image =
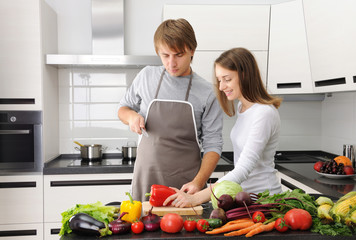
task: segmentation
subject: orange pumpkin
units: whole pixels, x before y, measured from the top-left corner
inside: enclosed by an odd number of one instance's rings
[[[334,159],[338,165],[341,163],[345,164],[343,165],[346,166],[352,166],[352,162],[351,161],[348,157],[344,156],[338,156],[334,158]]]

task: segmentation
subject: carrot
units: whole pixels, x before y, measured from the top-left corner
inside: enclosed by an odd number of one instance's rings
[[[224,236],[239,236],[245,234],[246,234],[252,230],[258,227],[263,224],[260,221],[259,223],[255,223],[255,224],[250,226],[246,228],[241,229],[236,231],[228,232],[230,233],[225,233]]]
[[[249,218],[240,218],[242,219],[238,219],[227,222],[225,225],[229,225],[237,223],[246,222],[253,222],[253,220]]]
[[[274,228],[275,221],[271,222],[265,225],[263,224],[260,226],[252,230],[245,235],[247,237],[251,237],[262,232],[265,232],[272,231]]]
[[[210,231],[207,231],[206,234],[218,234],[233,231],[248,227],[252,225],[254,225],[254,223],[249,221],[245,221],[247,222],[242,222],[233,224],[225,225],[219,228],[216,228]]]

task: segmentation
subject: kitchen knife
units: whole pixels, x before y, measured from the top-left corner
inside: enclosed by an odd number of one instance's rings
[[[149,137],[149,136],[145,129],[141,128],[142,133],[145,137]]]

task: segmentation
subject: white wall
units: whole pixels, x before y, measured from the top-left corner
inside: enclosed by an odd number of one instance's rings
[[[108,147],[107,152],[114,152],[128,141],[137,140],[137,136],[129,131],[127,126],[123,124],[117,119],[116,112],[117,103],[124,93],[139,69],[60,69],[59,79],[60,83],[60,153],[78,153],[74,148],[73,140],[77,140],[83,143],[99,143]],[[342,143],[356,143],[356,132],[355,128],[356,116],[355,109],[356,101],[355,92],[334,94],[322,101],[283,102],[280,112],[282,122],[281,137],[279,150],[322,150],[338,154],[342,154]],[[287,1],[249,0],[158,0],[153,1],[141,0],[125,0],[125,55],[154,55],[153,40],[154,31],[161,21],[163,4],[271,4]],[[91,54],[90,7],[90,0],[46,0],[56,9],[58,16],[58,46],[60,54]],[[232,147],[229,138],[229,132],[236,119],[225,117],[224,124],[224,151],[231,151]]]

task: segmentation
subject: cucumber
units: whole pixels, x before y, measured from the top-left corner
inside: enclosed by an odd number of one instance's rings
[[[222,226],[223,224],[221,219],[203,219],[206,220],[209,224],[209,228],[213,228],[211,229],[217,228]],[[194,219],[197,222],[202,219]]]

